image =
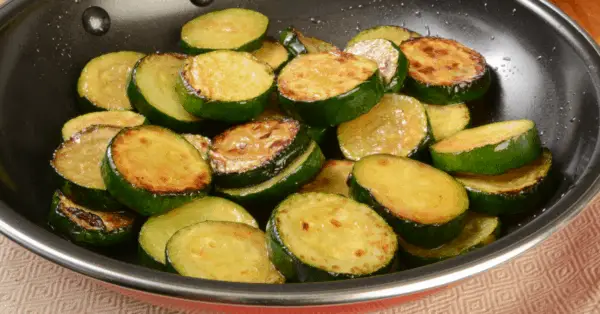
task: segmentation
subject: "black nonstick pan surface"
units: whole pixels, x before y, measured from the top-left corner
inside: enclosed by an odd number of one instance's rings
[[[226,303],[281,305],[331,304],[362,301],[404,295],[441,286],[495,266],[534,246],[577,214],[599,190],[600,150],[598,146],[600,105],[600,51],[591,38],[555,7],[543,1],[509,0],[476,1],[472,0],[344,0],[334,1],[312,0],[228,0],[202,1],[203,7],[186,0],[12,0],[0,7],[0,231],[25,247],[52,261],[86,275],[118,285],[164,295]],[[94,252],[76,246],[47,231],[45,221],[52,193],[55,187],[48,161],[59,142],[61,125],[79,113],[76,105],[75,86],[79,71],[88,60],[103,53],[119,50],[134,50],[148,53],[156,51],[180,51],[178,44],[180,28],[186,21],[207,11],[237,6],[258,10],[271,18],[270,35],[276,36],[278,31],[292,24],[307,34],[327,40],[341,47],[361,29],[382,24],[402,25],[425,35],[435,35],[455,39],[481,52],[493,71],[493,85],[486,97],[471,104],[474,125],[509,119],[526,118],[536,121],[544,143],[554,153],[562,179],[560,187],[543,208],[536,209],[529,215],[506,221],[506,235],[495,243],[465,256],[417,269],[363,279],[311,284],[293,284],[277,286],[237,284],[187,278],[151,270],[134,264],[135,247],[125,249],[121,252]],[[82,21],[83,12],[91,6],[98,6],[108,13],[110,24],[102,24],[104,29],[86,30]]]

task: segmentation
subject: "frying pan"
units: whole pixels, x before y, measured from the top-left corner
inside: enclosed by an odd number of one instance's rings
[[[197,6],[186,0],[58,0],[50,1],[12,0],[0,7],[0,182],[0,231],[28,249],[58,264],[121,289],[126,293],[142,295],[150,299],[190,305],[214,306],[222,310],[240,310],[239,306],[329,306],[322,309],[340,310],[342,304],[385,305],[445,286],[504,262],[533,247],[576,215],[599,190],[599,148],[600,50],[586,33],[555,7],[544,1],[510,0],[469,1],[465,0],[343,0],[333,1],[311,0],[230,0],[198,1],[206,6]],[[537,123],[543,142],[553,153],[562,176],[561,186],[542,208],[532,210],[531,214],[505,221],[505,235],[495,243],[463,256],[421,268],[362,279],[310,284],[260,285],[220,282],[181,277],[135,266],[132,247],[116,252],[95,252],[78,247],[50,233],[45,227],[45,219],[54,185],[48,161],[59,141],[61,124],[78,114],[74,92],[76,79],[83,65],[92,57],[115,50],[158,51],[178,51],[179,28],[188,20],[207,11],[237,6],[258,10],[271,17],[270,35],[291,24],[311,35],[330,41],[341,47],[360,29],[383,24],[404,25],[420,33],[452,38],[482,52],[493,71],[494,84],[486,97],[471,104],[474,125],[495,121],[520,118],[532,119]],[[87,33],[82,23],[82,14],[89,6],[100,6],[110,15],[110,29],[102,36]]]

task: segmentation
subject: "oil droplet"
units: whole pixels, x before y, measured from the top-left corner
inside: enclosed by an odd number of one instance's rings
[[[495,40],[495,36],[491,36],[490,39],[491,40]]]
[[[571,124],[572,123],[576,121],[576,117],[574,117],[570,119]]]
[[[415,11],[414,14],[415,16],[420,17],[421,17],[421,11]]]
[[[430,27],[427,25],[425,25],[426,30],[426,34],[427,36],[431,36],[431,34]]]
[[[542,58],[541,54],[540,56],[537,57],[537,60],[541,60]]]
[[[511,58],[509,57],[504,57],[503,60],[506,61],[511,61]]]
[[[515,15],[516,11],[517,11],[516,8],[513,8],[512,13],[512,15]]]
[[[404,7],[405,4],[402,2],[400,4],[401,7]]]
[[[197,6],[203,7],[212,4],[213,0],[190,0],[191,3]]]
[[[540,131],[540,135],[544,135],[545,132],[544,131]]]
[[[361,4],[360,4],[356,7],[361,8],[364,6]]]
[[[109,31],[111,22],[109,14],[105,10],[97,6],[93,6],[88,8],[83,12],[82,17],[82,21],[85,31],[93,35],[100,36],[105,34]]]
[[[440,15],[440,12],[438,11],[436,11],[436,15]]]

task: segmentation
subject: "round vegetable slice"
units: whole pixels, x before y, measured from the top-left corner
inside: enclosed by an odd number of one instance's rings
[[[465,172],[469,173],[493,175],[501,174],[511,169],[521,167],[537,159],[542,151],[540,139],[534,122],[530,120],[513,120],[509,121],[499,122],[461,131],[431,146],[430,151],[434,166],[448,172]]]
[[[190,58],[184,63],[179,82],[177,86],[185,109],[192,114],[204,118],[228,122],[241,122],[250,120],[260,114],[265,108],[274,89],[274,74],[271,68],[257,59],[249,53],[229,51],[215,51]]]
[[[254,185],[266,181],[279,173],[305,151],[311,142],[306,130],[298,121],[291,119],[273,119],[269,120],[256,121],[236,126],[215,137],[209,153],[210,163],[213,170],[215,183],[221,187],[234,188]]]
[[[48,217],[48,223],[52,230],[67,237],[77,244],[88,246],[104,247],[117,245],[132,239],[134,235],[133,229],[134,221],[134,216],[126,212],[105,212],[95,211],[75,203],[57,190],[53,196],[51,210]]]
[[[278,80],[278,88],[280,103],[283,110],[292,116],[310,125],[323,127],[334,126],[353,119],[368,111],[377,104],[383,95],[383,83],[376,63],[366,58],[342,52],[332,52],[330,53],[317,53],[298,56],[287,64],[280,73]]]
[[[465,186],[470,200],[470,210],[493,215],[501,215],[516,214],[533,210],[550,194],[554,186],[553,178],[551,173],[552,165],[552,155],[550,151],[545,149],[540,157],[534,161],[522,167],[510,170],[503,174],[491,176],[487,175],[463,174],[458,174],[454,177]]]
[[[463,229],[466,212],[469,206],[469,202],[465,188],[451,176],[426,164],[406,158],[389,155],[372,155],[362,159],[355,164],[349,182],[351,195],[355,200],[368,204],[382,215],[406,242],[426,248],[433,248],[450,241],[458,236]]]
[[[374,39],[385,39],[390,41],[399,46],[405,41],[414,38],[420,37],[420,34],[405,28],[397,26],[388,25],[384,25],[366,29],[360,32],[353,38],[349,41],[347,45],[350,46],[360,41]]]
[[[345,157],[351,160],[358,160],[366,156],[377,154],[390,154],[403,157],[422,158],[427,152],[427,148],[432,139],[425,107],[417,100],[409,96],[394,94],[385,94],[379,103],[368,112],[351,121],[343,123],[338,127],[337,134],[341,150]]]
[[[287,279],[292,281],[309,282],[361,277],[388,272],[391,267],[398,245],[397,238],[392,229],[377,213],[367,206],[340,195],[313,192],[291,195],[276,208],[267,226],[269,254],[274,264]]]
[[[183,134],[182,136],[196,148],[200,153],[203,159],[208,160],[208,155],[211,145],[211,140],[208,138],[201,135],[193,134]]]
[[[290,56],[294,57],[301,54],[326,52],[339,50],[337,47],[330,43],[324,41],[317,38],[311,37],[306,37],[300,32],[291,26],[281,32],[280,37],[280,41],[282,45],[286,48]]]
[[[304,124],[302,125],[306,130],[308,136],[320,145],[323,144],[327,137],[333,133],[334,128],[322,127],[317,127]],[[276,119],[286,119],[291,118],[280,110],[278,104],[271,103],[259,116],[255,118],[256,121]]]
[[[142,226],[138,239],[140,250],[140,257],[143,263],[148,266],[161,269],[165,266],[165,251],[167,242],[176,232],[185,227],[198,223],[206,221],[226,221],[244,223],[254,227],[258,228],[258,225],[254,218],[242,207],[226,199],[215,197],[205,197],[193,201],[161,215],[150,217]]]
[[[500,220],[496,217],[469,212],[466,217],[465,222],[465,226],[461,233],[453,240],[434,249],[425,249],[408,243],[399,238],[400,250],[400,255],[403,262],[412,267],[416,267],[434,263],[440,261],[462,255],[492,243],[499,237],[501,226]]]
[[[166,250],[168,268],[184,276],[206,279],[234,282],[279,284],[286,281],[269,259],[266,244],[265,234],[260,230],[242,223],[215,221],[207,221],[183,228],[174,234],[167,243]]]
[[[379,70],[382,75],[386,88],[386,92],[390,92],[395,93],[400,91],[404,85],[404,82],[408,72],[408,61],[399,47],[390,41],[383,39],[371,39],[357,42],[347,47],[344,51],[345,52],[366,57],[378,63]]]
[[[211,174],[210,167],[193,145],[179,135],[167,129],[157,126],[141,126],[133,128],[124,129],[111,141],[102,164],[102,176],[108,190],[119,201],[141,214],[146,216],[160,214],[177,207],[192,200],[203,196],[208,192],[211,182]]]
[[[186,53],[194,55],[216,50],[252,51],[259,48],[268,28],[269,20],[266,16],[258,12],[241,8],[230,8],[225,10],[214,11],[200,16],[188,22],[182,27],[181,34],[181,45]]]
[[[349,197],[349,188],[347,184],[347,180],[351,172],[354,165],[354,162],[346,160],[327,160],[322,169],[315,179],[301,188],[299,192],[319,192],[337,194],[344,196]]]
[[[436,141],[442,140],[468,127],[470,123],[470,113],[468,108],[465,104],[461,103],[460,104],[444,105],[431,105],[425,104],[425,105],[431,126],[433,135]]]
[[[425,103],[441,105],[464,102],[476,99],[484,95],[490,87],[491,78],[485,58],[479,53],[453,40],[431,37],[422,37],[405,41],[400,47],[409,61],[409,75],[406,81],[406,90],[412,95]]]
[[[63,140],[67,140],[75,134],[89,127],[97,125],[106,125],[120,127],[131,127],[141,125],[146,123],[146,118],[143,116],[137,113],[129,111],[101,111],[97,112],[93,112],[81,115],[68,121],[63,125],[62,132]]]
[[[112,197],[107,190],[101,175],[100,167],[102,159],[111,140],[121,129],[120,127],[104,126],[92,126],[74,135],[68,140],[64,142],[55,150],[51,164],[60,179],[61,183],[60,190],[68,197],[78,204],[92,209],[109,211],[124,207]]]
[[[269,65],[276,73],[287,63],[290,58],[289,54],[285,47],[278,42],[272,39],[265,39],[262,43],[261,47],[253,52],[252,53],[256,58]]]
[[[86,64],[81,73],[77,85],[80,105],[84,111],[123,110],[133,110],[126,93],[128,79],[133,68],[137,61],[142,58],[144,54],[128,51],[122,51],[102,55],[93,59]]]

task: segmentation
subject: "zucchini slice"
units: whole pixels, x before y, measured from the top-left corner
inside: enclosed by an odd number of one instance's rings
[[[390,154],[403,157],[420,158],[427,153],[427,148],[432,139],[425,106],[416,99],[409,96],[394,94],[385,94],[382,99],[373,109],[353,120],[340,125],[337,130],[337,134],[341,150],[346,158],[355,161],[367,156],[375,154]]]
[[[380,215],[367,206],[340,195],[312,192],[313,193],[292,194],[275,209],[267,225],[267,235],[269,252],[272,262],[289,281],[310,282],[362,277],[389,272],[399,245],[393,230]]]
[[[177,84],[184,108],[190,113],[203,118],[229,122],[241,122],[251,120],[260,114],[265,108],[274,89],[275,76],[272,69],[268,65],[261,62],[249,53],[229,51],[215,51],[187,59],[183,66],[178,84]]]
[[[442,140],[454,134],[467,128],[470,123],[470,113],[468,107],[462,103],[457,104],[447,105],[431,105],[425,104],[425,105],[431,126],[433,135],[436,141]]]
[[[447,172],[461,172],[492,175],[502,174],[511,169],[521,167],[537,159],[542,152],[541,142],[534,122],[530,120],[513,120],[494,123],[461,131],[431,146],[430,151],[434,166]]]
[[[465,218],[466,223],[464,228],[457,238],[434,249],[426,249],[407,243],[403,239],[399,238],[400,252],[401,260],[411,267],[417,267],[437,262],[465,254],[474,250],[492,243],[500,236],[501,224],[499,218],[495,217],[469,212]]]
[[[276,73],[287,63],[290,58],[289,54],[285,47],[278,42],[272,39],[264,39],[260,48],[251,53],[259,60],[269,65]]]
[[[420,37],[420,34],[405,28],[397,26],[387,25],[382,26],[377,26],[372,28],[366,29],[360,32],[348,42],[347,46],[350,46],[360,41],[368,40],[373,39],[385,39],[390,41],[399,46],[405,41],[414,38]]]
[[[201,135],[193,134],[182,134],[182,136],[196,148],[200,153],[203,159],[208,160],[208,155],[211,145],[211,140],[208,138]]]
[[[300,192],[319,192],[337,194],[344,196],[349,197],[349,188],[347,184],[347,180],[351,172],[354,165],[354,162],[346,160],[327,160],[320,172],[313,181],[303,186],[300,190]]]
[[[376,63],[366,58],[342,52],[331,52],[302,55],[295,58],[284,67],[278,78],[278,89],[281,107],[285,112],[309,125],[323,127],[334,126],[353,119],[368,111],[377,104],[383,95],[384,86]]]
[[[377,62],[379,69],[386,87],[386,92],[398,93],[404,85],[404,82],[408,72],[408,61],[398,46],[388,40],[382,39],[370,39],[357,42],[347,47],[344,52],[362,56]]]
[[[290,56],[294,57],[301,54],[327,52],[340,50],[332,44],[313,37],[306,37],[300,32],[291,26],[281,32],[280,37],[280,42],[287,50]]]
[[[112,197],[109,193],[102,178],[100,166],[110,140],[122,129],[118,127],[106,126],[92,126],[76,134],[66,141],[61,144],[54,152],[51,165],[61,181],[60,189],[65,195],[78,204],[92,209],[110,211],[124,207]]]
[[[215,197],[205,197],[193,201],[159,216],[150,217],[142,226],[138,239],[140,250],[140,257],[144,264],[156,268],[161,268],[165,266],[165,251],[168,240],[179,230],[185,227],[198,223],[206,221],[226,221],[244,223],[254,227],[258,228],[258,225],[254,218],[242,207],[226,199]]]
[[[213,170],[214,180],[218,186],[226,188],[236,188],[254,185],[265,181],[273,177],[282,171],[300,155],[305,152],[311,141],[305,129],[298,121],[291,119],[270,119],[272,120],[256,121],[236,126],[215,137],[209,153],[210,163]]]
[[[182,137],[167,129],[157,126],[141,126],[132,128],[124,129],[115,136],[109,145],[102,163],[102,176],[108,190],[115,198],[132,209],[145,216],[160,214],[177,207],[194,199],[204,196],[210,188],[212,174],[208,164],[201,156],[195,147]]]
[[[94,211],[83,206],[76,204],[59,191],[56,191],[52,200],[51,210],[48,216],[48,223],[51,229],[67,237],[77,244],[89,246],[103,247],[117,245],[132,239],[134,235],[134,216],[126,212],[106,212]]]
[[[409,61],[409,75],[406,81],[406,90],[412,95],[425,103],[441,105],[464,102],[476,99],[484,95],[491,85],[491,78],[485,58],[479,53],[453,40],[431,37],[421,37],[404,42],[400,47]]]
[[[510,170],[504,174],[492,176],[485,175],[465,174],[458,174],[454,177],[465,186],[470,200],[470,210],[493,215],[500,215],[517,214],[535,209],[551,192],[554,184],[551,172],[552,166],[552,153],[545,148],[542,155],[536,160],[531,163],[519,168]]]
[[[195,132],[204,131],[208,127],[205,122],[186,111],[183,106],[175,89],[176,83],[178,80],[180,70],[186,59],[186,55],[176,54],[156,54],[146,56],[137,63],[133,71],[128,90],[128,95],[134,107],[154,124],[163,126],[179,132]]]
[[[181,34],[181,45],[186,54],[195,55],[216,50],[252,51],[260,48],[262,40],[265,36],[269,23],[269,18],[258,12],[241,8],[231,8],[223,10],[215,11],[200,16],[188,22],[182,27]]]
[[[87,128],[96,125],[106,125],[118,127],[131,127],[146,124],[146,118],[140,114],[130,111],[101,111],[97,112],[93,112],[81,115],[68,121],[63,125],[62,132],[62,136],[65,141],[72,137],[74,134],[78,133]]]
[[[433,248],[450,241],[458,236],[463,229],[466,212],[469,206],[469,201],[465,188],[451,176],[426,164],[406,158],[389,155],[372,155],[362,159],[355,164],[349,182],[351,195],[355,200],[368,204],[383,216],[406,242],[426,248]]]
[[[144,54],[128,51],[123,51],[105,54],[95,58],[88,62],[83,69],[78,80],[77,89],[80,104],[83,110],[87,112],[93,111],[116,110],[132,110],[133,108],[127,96],[127,84],[131,72],[136,62],[144,56]]]
[[[270,261],[267,250],[265,233],[258,229],[241,223],[218,221],[206,221],[186,227],[178,231],[171,237],[166,246],[167,261],[169,270],[176,272],[184,276],[206,279],[235,282],[281,284],[286,280]]]
[[[276,204],[290,194],[295,192],[300,187],[315,177],[321,168],[324,162],[324,157],[319,147],[315,142],[311,142],[308,148],[279,174],[272,178],[262,183],[252,186],[240,188],[228,189],[218,188],[216,192],[220,195],[244,206],[260,206],[261,210],[265,210],[272,205]]]

